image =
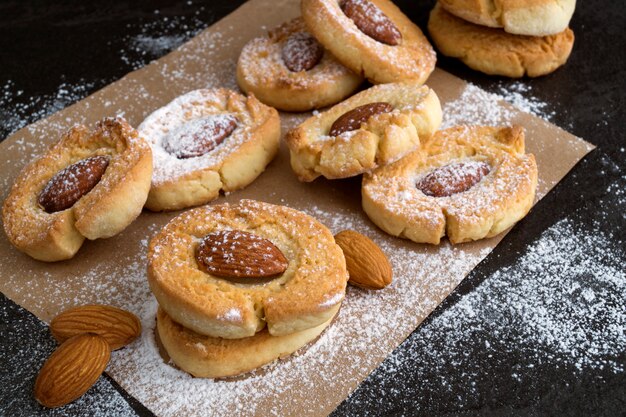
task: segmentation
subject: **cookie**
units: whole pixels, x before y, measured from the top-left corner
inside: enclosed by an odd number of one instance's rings
[[[268,36],[254,39],[247,43],[240,54],[237,66],[237,81],[241,89],[247,93],[252,93],[262,102],[281,110],[290,111],[306,111],[335,104],[354,92],[362,82],[363,78],[340,64],[332,54],[323,48],[307,30],[302,18],[296,18],[269,32]]]
[[[253,336],[267,326],[270,336],[282,336],[316,327],[329,320],[344,297],[347,279],[345,259],[329,230],[310,216],[290,208],[249,200],[242,200],[236,205],[211,205],[187,211],[171,221],[150,243],[148,271],[149,284],[160,305],[173,320],[196,332],[207,336],[235,339]]]
[[[420,243],[438,244],[445,234],[453,244],[495,236],[513,225],[527,214],[533,203],[537,182],[537,166],[533,155],[524,153],[524,133],[520,127],[502,127],[460,126],[439,131],[419,149],[393,164],[379,169],[363,178],[362,189],[362,201],[364,210],[372,221],[385,232]]]
[[[18,249],[36,259],[44,261],[57,261],[72,258],[81,246],[85,238],[92,240],[111,237],[125,229],[140,213],[147,197],[152,173],[152,158],[149,146],[126,121],[120,118],[100,121],[92,132],[82,125],[74,126],[42,156],[25,167],[18,176],[3,206],[3,225],[9,241]]]
[[[362,74],[373,83],[388,83],[409,80],[420,84],[424,83],[435,68],[436,55],[427,39],[416,25],[407,17],[389,0],[302,0],[301,5],[303,18],[310,31],[320,43],[333,53],[342,64],[358,74]]]
[[[220,378],[233,376],[248,372],[267,364],[277,359],[286,357],[313,341],[330,325],[339,307],[335,306],[332,310],[331,317],[325,322],[310,328],[286,335],[272,337],[266,328],[252,336],[239,339],[225,339],[202,335],[188,329],[171,319],[163,309],[159,308],[157,315],[157,327],[159,336],[164,348],[174,363],[180,368],[196,377]]]
[[[467,22],[445,11],[438,3],[431,12],[428,27],[429,32],[436,46],[442,54],[460,59],[471,68],[492,75],[500,75],[516,78],[526,75],[530,77],[537,77],[551,73],[566,62],[571,52],[574,41],[574,34],[569,28],[555,35],[537,37],[510,34],[501,29],[490,28]]]
[[[285,140],[290,150],[292,168],[301,181],[312,181],[320,175],[330,179],[351,177],[395,161],[419,145],[420,138],[427,137],[437,130],[441,122],[441,108],[437,95],[428,86],[421,86],[417,83],[391,83],[374,86],[357,94],[341,103],[322,113],[318,113],[287,133]]]
[[[179,97],[151,114],[141,123],[138,130],[151,146],[154,159],[154,173],[146,207],[152,211],[173,210],[204,204],[218,197],[220,191],[229,192],[245,187],[260,175],[278,151],[280,135],[280,119],[276,110],[261,103],[252,95],[248,97],[224,88],[195,90]]]
[[[518,35],[539,36],[555,35],[567,29],[576,5],[576,0],[447,0],[438,0],[442,7],[452,14],[469,22],[479,25],[497,28],[502,28],[505,32]]]

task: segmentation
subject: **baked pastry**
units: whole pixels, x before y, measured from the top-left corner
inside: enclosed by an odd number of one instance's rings
[[[200,334],[230,339],[253,336],[267,325],[269,333],[273,336],[281,336],[316,327],[329,320],[344,297],[347,279],[345,259],[329,230],[310,216],[290,208],[249,200],[242,200],[236,205],[225,204],[201,207],[184,213],[172,220],[150,243],[148,271],[149,284],[160,305],[175,321]]]
[[[98,123],[92,133],[83,125],[74,126],[42,156],[25,167],[18,176],[3,206],[3,218],[4,228],[9,240],[15,247],[36,259],[44,261],[57,261],[72,258],[81,246],[85,238],[94,239],[111,237],[126,228],[140,213],[147,197],[152,173],[152,158],[149,146],[123,118],[108,118]]]
[[[513,34],[535,36],[546,36],[560,33],[567,29],[576,5],[576,0],[447,0],[439,0],[441,6],[454,15],[467,21],[479,25],[497,28],[502,28],[506,32]]]
[[[551,73],[566,62],[571,52],[574,41],[574,33],[568,28],[558,34],[540,37],[517,35],[510,34],[501,29],[490,28],[467,22],[445,11],[438,2],[431,12],[428,25],[428,29],[434,43],[442,54],[460,59],[469,67],[487,74],[500,75],[516,78],[526,75],[530,77],[537,77]]]
[[[247,93],[252,93],[262,102],[284,111],[306,111],[331,105],[336,103],[353,93],[364,79],[342,65],[327,51],[308,32],[302,18],[296,18],[269,32],[268,36],[256,38],[247,43],[240,54],[237,66],[237,81],[241,89]]]
[[[326,111],[315,115],[287,133],[285,140],[290,150],[292,168],[301,181],[312,181],[320,175],[330,179],[351,177],[395,161],[419,145],[420,139],[430,135],[440,126],[442,116],[441,108],[437,95],[430,88],[414,83],[393,83],[374,86],[357,94]]]
[[[151,114],[139,126],[138,131],[148,142],[152,148],[154,160],[154,170],[151,189],[145,206],[152,211],[174,210],[206,203],[218,197],[221,190],[228,192],[245,187],[263,172],[278,150],[280,135],[280,119],[276,110],[261,103],[252,95],[248,97],[224,88],[195,90],[179,97]]]
[[[286,335],[272,337],[266,328],[252,336],[239,339],[225,339],[202,335],[188,329],[171,319],[163,309],[159,308],[157,315],[157,327],[159,336],[165,350],[176,365],[180,368],[196,377],[220,378],[237,375],[254,370],[275,360],[290,355],[314,340],[329,326],[340,306],[334,306],[331,312],[331,317],[325,322],[310,328]]]
[[[302,0],[301,7],[304,20],[311,33],[343,64],[358,74],[362,74],[373,83],[388,83],[409,80],[422,85],[435,68],[436,55],[427,39],[416,25],[407,17],[389,0]]]
[[[495,236],[511,226],[526,215],[533,203],[537,181],[537,167],[533,154],[524,154],[524,133],[521,127],[502,127],[458,126],[437,132],[430,140],[419,149],[393,164],[379,169],[364,177],[362,185],[362,201],[364,210],[372,221],[387,233],[422,243],[438,244],[445,234],[453,244]]]

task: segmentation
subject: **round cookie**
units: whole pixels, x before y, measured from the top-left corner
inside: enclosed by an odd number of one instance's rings
[[[445,11],[438,2],[430,15],[428,29],[433,41],[439,50],[444,55],[461,59],[470,68],[492,75],[501,75],[516,78],[526,75],[530,77],[537,77],[551,73],[566,62],[571,52],[574,41],[574,34],[569,28],[555,35],[537,37],[509,34],[500,29],[490,28],[469,23]]]
[[[526,215],[533,203],[537,181],[537,167],[533,154],[524,154],[524,134],[520,127],[499,128],[458,126],[437,132],[424,146],[395,163],[377,170],[371,174],[364,176],[362,186],[362,201],[364,210],[372,221],[387,233],[422,243],[438,244],[445,234],[453,244],[495,236],[511,226]]]
[[[335,306],[329,320],[312,328],[281,336],[271,336],[266,328],[250,337],[238,339],[225,339],[202,335],[186,328],[172,320],[163,309],[159,308],[157,315],[157,327],[160,339],[169,356],[178,367],[196,377],[219,378],[233,376],[248,372],[267,364],[273,361],[290,355],[314,340],[329,326],[340,306]]]
[[[152,170],[152,158],[149,146],[126,121],[120,118],[108,118],[98,123],[93,131],[82,125],[74,126],[42,156],[25,167],[18,176],[3,206],[3,225],[9,241],[18,249],[36,259],[44,261],[57,261],[72,258],[86,239],[108,238],[124,230],[140,213],[148,195]]]
[[[290,150],[292,168],[301,181],[312,181],[320,175],[330,179],[351,177],[395,161],[419,145],[421,138],[431,135],[440,125],[442,116],[440,103],[434,91],[417,83],[392,83],[376,85],[359,93],[323,112],[315,115],[287,133],[285,140]],[[337,130],[336,126],[345,126]]]
[[[435,68],[436,55],[427,39],[416,25],[407,17],[389,0],[306,0],[301,1],[302,15],[309,30],[340,62],[358,74],[362,74],[373,83],[386,83],[410,80],[420,84],[424,83]]]
[[[280,135],[280,119],[276,110],[261,103],[252,95],[248,97],[224,88],[195,90],[179,97],[151,114],[140,124],[138,131],[151,145],[154,159],[154,173],[146,207],[152,211],[174,210],[206,203],[218,197],[221,190],[228,192],[245,187],[260,175],[278,151]]]
[[[345,295],[347,276],[345,260],[330,231],[315,219],[294,209],[250,200],[242,200],[236,205],[213,205],[190,210],[173,219],[151,242],[149,251],[148,278],[150,286],[160,305],[171,318],[197,333],[209,336],[233,339],[253,336],[267,325],[269,333],[273,336],[287,335],[317,326],[329,320]],[[270,278],[256,278],[264,273],[264,268],[280,257],[286,261],[282,271]],[[241,265],[238,272],[244,272],[245,278],[224,277],[228,265]],[[210,246],[205,245],[208,238],[213,239]],[[267,245],[275,248],[274,252],[267,250]]]
[[[301,18],[296,18],[269,32],[268,36],[253,39],[245,45],[239,57],[237,68],[237,83],[245,93],[252,93],[262,102],[284,111],[306,111],[331,105],[336,103],[353,93],[364,79],[342,65],[309,34]]]
[[[474,24],[491,27],[502,28],[506,32],[513,34],[533,36],[542,36],[558,34],[567,29],[576,5],[576,0],[438,0],[442,7],[456,16]]]

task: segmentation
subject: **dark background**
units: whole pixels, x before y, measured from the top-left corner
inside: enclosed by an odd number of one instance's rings
[[[623,365],[620,372],[598,366],[576,369],[566,363],[561,366],[527,355],[527,346],[501,348],[490,332],[473,332],[461,346],[446,346],[446,339],[425,337],[436,332],[432,322],[489,280],[495,272],[504,269],[520,276],[518,261],[546,229],[565,221],[584,235],[610,230],[611,239],[602,250],[614,255],[610,260],[622,268],[626,259],[624,244],[626,171],[624,134],[626,81],[626,7],[622,1],[580,1],[571,24],[576,36],[573,54],[566,66],[545,78],[521,80],[532,92],[532,98],[546,104],[542,112],[550,115],[550,121],[597,146],[503,241],[403,344],[334,413],[341,415],[626,415],[626,378],[623,370],[626,359],[623,350],[602,359]],[[70,104],[164,54],[239,6],[240,1],[138,1],[112,4],[108,1],[4,1],[0,5],[0,139],[33,121]],[[44,324],[3,296],[0,300],[0,415],[114,415],[151,414],[105,376],[83,399],[69,407],[46,413],[30,396],[35,373],[55,346]],[[487,90],[499,93],[520,86],[517,82],[473,72],[456,61],[439,57],[438,66]],[[395,2],[423,29],[433,1],[412,0]],[[459,319],[458,324],[487,329],[485,318],[478,317],[471,321]],[[511,339],[524,330],[513,321],[507,331]],[[585,267],[567,272],[585,282]],[[587,241],[589,253],[598,252],[597,239]],[[597,326],[619,325],[624,331],[624,323],[608,323],[597,317]],[[546,309],[558,309],[558,305],[546,300]],[[511,378],[511,369],[516,370],[516,379]]]

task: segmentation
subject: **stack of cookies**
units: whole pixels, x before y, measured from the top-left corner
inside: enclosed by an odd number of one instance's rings
[[[348,278],[345,259],[331,232],[315,219],[294,209],[250,200],[243,200],[235,205],[226,204],[206,206],[185,212],[168,223],[150,243],[148,273],[149,284],[158,301],[157,328],[162,345],[174,363],[194,376],[218,378],[241,374],[293,353],[319,336],[336,315],[344,298]]]
[[[460,59],[471,68],[492,75],[501,75],[515,78],[524,76],[535,77],[549,74],[565,63],[569,56],[574,42],[574,34],[568,27],[577,0],[439,0],[429,17],[428,30],[436,46],[443,55]]]

